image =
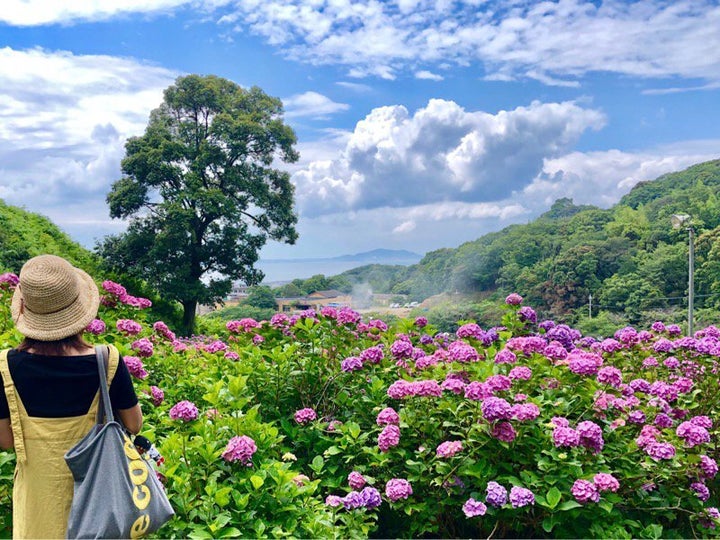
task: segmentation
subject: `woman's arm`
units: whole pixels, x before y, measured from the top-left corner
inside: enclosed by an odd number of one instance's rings
[[[10,418],[4,418],[0,420],[0,448],[4,450],[8,450],[14,448],[14,439],[12,430],[10,422]]]
[[[127,409],[121,409],[117,410],[120,419],[127,430],[136,435],[141,430],[143,422],[143,417],[140,405],[138,402],[134,407]]]

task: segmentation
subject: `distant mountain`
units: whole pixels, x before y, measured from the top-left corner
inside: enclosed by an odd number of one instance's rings
[[[260,262],[269,264],[280,263],[305,263],[334,262],[349,262],[363,264],[413,264],[418,262],[422,259],[423,255],[405,250],[375,249],[370,251],[352,254],[348,254],[339,256],[322,258],[275,259],[264,259]]]

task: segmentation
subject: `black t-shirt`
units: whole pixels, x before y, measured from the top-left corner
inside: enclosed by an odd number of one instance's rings
[[[8,354],[8,365],[19,397],[30,417],[57,418],[80,416],[87,413],[99,388],[99,375],[95,354],[79,356],[46,356],[13,349]],[[109,389],[110,398],[113,409],[127,409],[136,405],[138,401],[127,366],[121,359]],[[0,418],[10,417],[7,400],[4,390],[0,387]],[[0,374],[0,385],[3,378]]]

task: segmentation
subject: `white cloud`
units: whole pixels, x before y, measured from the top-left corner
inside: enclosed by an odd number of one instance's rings
[[[416,71],[415,76],[417,79],[426,80],[440,81],[444,80],[444,77],[438,74],[436,74],[426,70],[421,70],[417,72]]]
[[[638,3],[621,0],[564,0],[557,2],[483,2],[476,0],[439,1],[435,0],[399,0],[383,2],[372,0],[126,0],[119,2],[107,0],[75,0],[69,3],[52,0],[6,0],[0,13],[0,22],[23,26],[105,20],[134,13],[165,14],[184,8],[210,14],[221,24],[237,32],[252,31],[296,61],[347,66],[349,77],[374,76],[391,80],[403,71],[436,76],[428,67],[481,63],[485,80],[510,80],[525,76],[550,85],[575,86],[579,78],[590,72],[611,72],[636,77],[697,79],[711,84],[720,81],[720,5],[714,0],[646,0]],[[705,88],[703,84],[690,87]]]
[[[393,234],[401,234],[410,232],[415,229],[417,225],[415,221],[406,220],[394,228],[392,231]]]
[[[485,66],[485,78],[489,80],[509,80],[520,76],[533,78],[549,85],[575,86],[578,78],[590,72],[612,72],[635,77],[658,78],[680,77],[714,81],[720,80],[720,31],[720,5],[711,0],[647,0],[642,2],[573,0],[554,2],[432,2],[428,0],[400,0],[380,3],[373,0],[340,1],[270,0],[238,0],[222,10],[221,22],[233,24],[237,31],[251,30],[284,50],[288,57],[314,64],[336,64],[348,66],[352,76],[376,76],[392,80],[399,71],[422,64],[426,67],[442,64],[466,65],[477,61]]]
[[[335,113],[345,111],[350,108],[348,104],[334,102],[326,96],[313,91],[309,91],[304,93],[291,96],[282,100],[285,108],[285,116],[289,118],[299,117],[325,118]]]
[[[529,106],[494,114],[467,111],[452,101],[434,99],[412,115],[403,105],[376,108],[357,124],[339,155],[309,163],[293,173],[300,212],[306,216],[380,207],[403,208],[445,201],[452,202],[474,203],[500,200],[527,186],[542,169],[544,160],[564,155],[587,129],[601,129],[605,121],[603,114],[596,110],[583,108],[572,102],[546,104],[534,102]]]
[[[64,24],[79,21],[96,21],[105,20],[121,15],[132,13],[168,12],[181,5],[190,3],[190,0],[75,0],[69,1],[47,0],[4,0],[0,14],[0,21],[15,26],[33,26],[51,24]]]
[[[19,51],[7,47],[0,50],[0,174],[2,181],[0,196],[9,203],[21,205],[32,200],[32,210],[48,215],[62,226],[76,222],[79,214],[85,219],[109,219],[104,199],[111,183],[118,178],[126,137],[143,133],[150,111],[162,103],[162,90],[169,85],[178,74],[165,69],[127,59],[97,55],[76,55],[66,52],[51,52],[39,49]],[[71,207],[82,200],[83,206],[73,215]]]

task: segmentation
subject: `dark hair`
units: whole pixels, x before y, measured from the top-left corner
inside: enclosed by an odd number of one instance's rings
[[[27,337],[15,348],[19,351],[27,351],[31,349],[38,354],[53,356],[62,356],[70,349],[81,349],[93,346],[84,340],[82,332],[59,340],[49,341],[42,341]]]

